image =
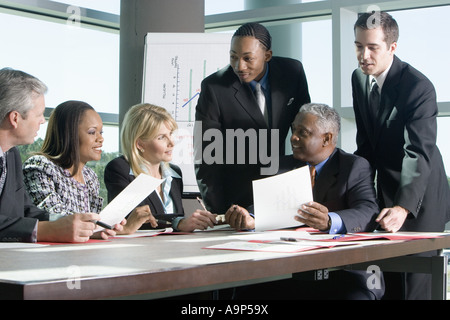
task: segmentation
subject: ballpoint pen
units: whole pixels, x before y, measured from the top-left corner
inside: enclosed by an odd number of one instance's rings
[[[156,219],[156,221],[160,226],[160,224],[163,225],[163,224],[167,225],[171,225],[173,223],[170,221],[163,220],[159,219]]]
[[[280,240],[283,241],[293,242],[297,242],[299,241],[295,238],[289,237],[280,237]]]
[[[103,228],[112,230],[113,228],[113,227],[103,222],[99,221],[92,221],[96,224],[101,227],[103,227]]]
[[[225,215],[221,214],[222,215],[217,215],[216,218],[217,222],[225,223]],[[206,208],[206,207],[203,202],[199,197],[196,197],[197,201],[199,202],[203,209],[203,210],[208,211]]]
[[[201,206],[202,206],[203,210],[207,211],[207,210],[202,200],[198,197],[196,197],[197,200]]]

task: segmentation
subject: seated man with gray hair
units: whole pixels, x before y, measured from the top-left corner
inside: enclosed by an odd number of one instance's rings
[[[302,204],[295,219],[309,226],[324,232],[333,233],[339,233],[373,231],[376,226],[375,220],[379,209],[376,201],[371,169],[369,163],[363,158],[346,152],[337,147],[338,136],[340,129],[340,116],[335,110],[326,105],[310,103],[301,107],[292,125],[292,133],[291,142],[293,154],[280,159],[280,173],[308,165],[315,173],[313,183],[313,202]],[[369,275],[365,272],[339,270],[331,272],[328,280],[317,281],[285,280],[238,290],[240,297],[247,299],[260,298],[283,299],[380,299],[385,291],[382,276],[378,286],[368,288],[367,281]],[[239,229],[254,228],[254,222],[247,210],[239,206],[234,206],[226,214],[226,219],[232,227]]]

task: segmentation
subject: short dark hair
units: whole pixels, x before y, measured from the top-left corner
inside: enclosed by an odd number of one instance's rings
[[[384,33],[385,37],[385,42],[389,45],[393,43],[398,41],[399,35],[399,28],[397,23],[395,19],[389,14],[381,11],[382,12],[369,12],[361,14],[357,20],[354,26],[354,31],[358,27],[364,30],[367,30],[373,28],[381,27]]]
[[[49,119],[46,135],[40,153],[48,158],[53,162],[63,168],[68,169],[74,166],[74,173],[77,173],[80,160],[79,139],[79,124],[82,120],[84,115],[87,110],[95,110],[92,106],[85,102],[79,101],[71,100],[59,104],[52,112]]]
[[[262,25],[258,23],[253,22],[244,24],[237,29],[234,34],[233,37],[243,37],[248,36],[255,37],[266,48],[266,50],[270,50],[271,48],[271,36],[268,30]]]

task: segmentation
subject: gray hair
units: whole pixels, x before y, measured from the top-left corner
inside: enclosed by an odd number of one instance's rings
[[[341,121],[340,116],[335,109],[332,108],[325,104],[311,103],[302,106],[299,111],[299,114],[304,113],[309,113],[314,115],[318,117],[317,124],[319,128],[320,128],[325,132],[329,132],[333,133],[333,143],[337,144],[338,139],[338,135],[340,131],[341,125]]]
[[[25,118],[28,111],[34,107],[33,100],[37,97],[46,93],[47,91],[47,86],[41,81],[33,76],[21,71],[8,68],[4,68],[0,70],[0,124],[11,111],[16,111],[20,113],[23,118]]]

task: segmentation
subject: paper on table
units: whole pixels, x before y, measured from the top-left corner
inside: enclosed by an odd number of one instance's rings
[[[261,231],[298,226],[303,224],[293,219],[302,204],[309,202],[313,200],[310,176],[308,165],[307,166],[274,176],[253,181],[253,190],[255,217],[255,231]]]
[[[214,245],[210,246],[204,248],[207,249],[227,250],[248,251],[259,251],[266,252],[289,253],[293,253],[310,250],[317,249],[323,247],[323,244],[308,244],[310,243],[292,245],[273,243],[244,242],[234,241],[223,244]]]
[[[159,229],[151,230],[153,229],[147,230],[138,230],[132,234],[122,235],[117,235],[113,238],[130,238],[147,237],[151,237],[163,234],[168,234],[173,232],[173,228],[166,228],[164,229]]]
[[[120,222],[138,205],[164,181],[145,174],[140,174],[118,195],[100,212],[101,221],[112,226]],[[101,227],[97,227],[95,231],[98,231],[104,229]]]

